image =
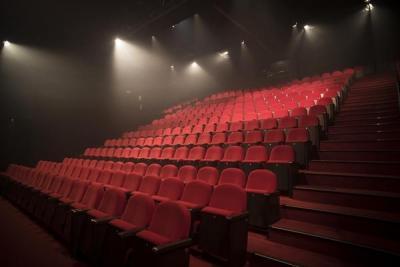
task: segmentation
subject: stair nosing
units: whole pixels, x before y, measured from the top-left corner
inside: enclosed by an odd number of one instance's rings
[[[352,177],[350,176],[357,177],[376,178],[396,179],[400,179],[400,176],[389,175],[379,174],[371,174],[355,173],[351,173],[331,172],[315,171],[309,170],[299,170],[299,173],[308,174],[318,174],[334,176],[347,176]]]
[[[382,253],[389,254],[393,256],[400,256],[400,252],[397,252],[380,248],[381,247],[372,247],[372,246],[359,243],[357,243],[346,240],[339,239],[332,237],[325,236],[321,234],[316,234],[299,230],[297,230],[291,229],[287,227],[276,226],[275,227],[273,223],[272,225],[268,226],[273,229],[277,229],[283,231],[299,234],[311,236],[316,238],[328,240],[353,246],[355,246],[372,250],[378,251]],[[295,220],[286,219],[285,220],[293,221]],[[308,224],[313,225],[310,223],[305,223]]]

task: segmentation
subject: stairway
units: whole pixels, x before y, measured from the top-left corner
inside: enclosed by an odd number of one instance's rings
[[[292,197],[281,197],[281,220],[270,226],[268,233],[268,242],[285,248],[285,254],[271,248],[268,255],[258,255],[258,261],[271,264],[273,266],[319,266],[325,257],[341,266],[380,265],[391,266],[400,265],[400,116],[398,98],[394,77],[388,74],[375,74],[357,80],[351,87],[333,123],[329,128],[326,140],[322,139],[316,160],[311,161],[307,170],[301,170],[298,185],[294,187]],[[299,257],[299,252],[304,257]]]

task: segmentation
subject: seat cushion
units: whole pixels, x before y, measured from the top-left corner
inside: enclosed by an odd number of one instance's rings
[[[102,218],[110,216],[109,214],[105,213],[95,209],[91,209],[93,210],[90,210],[86,213],[89,215],[95,218]]]
[[[65,197],[63,197],[59,199],[60,201],[66,204],[73,202],[73,200],[70,200],[72,199]]]
[[[236,212],[228,210],[222,209],[211,207],[206,207],[202,209],[202,212],[211,214],[216,215],[227,217],[233,216],[237,214]]]
[[[138,233],[137,236],[138,237],[147,241],[155,245],[160,245],[165,244],[170,242],[171,241],[167,238],[151,231],[147,230],[143,230]]]
[[[111,225],[121,230],[126,231],[131,231],[139,228],[136,225],[132,224],[120,219],[115,219],[110,222]]]
[[[181,204],[187,208],[190,209],[196,209],[201,208],[203,207],[195,203],[185,201],[179,200],[180,201],[175,201],[180,204]]]
[[[58,198],[62,197],[62,195],[58,193],[51,193],[49,196],[53,198]]]
[[[269,193],[265,190],[251,189],[247,188],[246,190],[245,188],[246,192],[250,193],[263,194],[267,194]]]
[[[78,202],[74,202],[76,203],[72,203],[71,206],[72,207],[76,209],[84,210],[88,208],[87,206]]]
[[[156,201],[160,202],[164,202],[169,200],[169,198],[157,195],[153,195],[152,198]]]

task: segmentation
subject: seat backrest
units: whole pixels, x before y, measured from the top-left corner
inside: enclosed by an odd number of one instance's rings
[[[190,165],[187,165],[180,167],[178,172],[177,174],[177,178],[185,182],[191,181],[195,179],[197,174],[197,170],[194,166]]]
[[[185,138],[185,136],[183,135],[179,135],[175,136],[173,143],[173,145],[183,145]]]
[[[124,191],[118,189],[112,188],[110,188],[105,191],[102,199],[99,205],[98,210],[107,214],[111,216],[119,216],[123,213],[126,202],[126,195]]]
[[[192,160],[200,160],[204,158],[205,153],[206,149],[204,147],[200,146],[196,146],[192,148],[191,148],[188,155],[187,159]]]
[[[91,184],[89,185],[88,185],[87,189],[80,202],[82,204],[86,206],[87,208],[92,209],[97,208],[99,204],[103,197],[104,192],[104,188],[102,185],[98,184]]]
[[[174,154],[173,159],[178,160],[182,160],[187,159],[188,154],[189,150],[189,148],[185,146],[183,146],[178,148],[177,148]]]
[[[112,175],[109,182],[110,185],[120,187],[122,186],[126,177],[126,173],[121,171],[117,171],[113,173],[112,174]]]
[[[112,167],[111,170],[114,171],[120,171],[123,165],[123,163],[118,161],[119,162],[115,162]]]
[[[159,177],[155,176],[144,176],[142,180],[138,190],[137,191],[151,195],[153,195],[157,193],[158,192],[161,180]]]
[[[158,195],[160,196],[169,198],[171,200],[177,200],[181,197],[184,187],[184,182],[178,179],[172,178],[167,178],[161,182],[159,190],[157,194]]]
[[[233,184],[222,184],[217,186],[216,186],[212,195],[210,202],[208,206],[220,209],[228,210],[232,212],[239,213],[243,213],[247,208],[247,198],[245,190],[238,186]]]
[[[204,133],[200,134],[198,139],[197,141],[197,145],[201,145],[210,144],[211,140],[211,135],[208,133]]]
[[[226,139],[226,134],[222,132],[221,132],[214,134],[212,137],[210,144],[216,145],[225,143]]]
[[[175,151],[173,147],[167,147],[163,148],[163,149],[161,153],[160,158],[161,159],[171,159],[173,157],[174,151]]]
[[[146,158],[144,159],[148,158],[150,152],[150,148],[148,147],[143,147],[140,152],[138,156],[138,158]]]
[[[109,170],[104,170],[102,171],[101,171],[99,176],[97,180],[95,181],[98,183],[104,184],[108,184],[110,181],[111,177],[113,174],[113,172]]]
[[[221,173],[218,184],[234,184],[239,186],[240,187],[244,187],[246,182],[246,178],[245,174],[241,169],[237,168],[225,168]]]
[[[121,187],[126,189],[130,191],[136,191],[139,187],[141,183],[143,177],[144,176],[133,173],[130,173],[125,176],[124,182]]]
[[[87,181],[79,180],[75,180],[72,185],[70,193],[69,192],[68,198],[74,202],[79,202],[82,198],[84,195],[89,184],[89,182]]]
[[[294,117],[304,116],[307,115],[307,109],[303,107],[298,107],[294,109],[291,112],[291,116]]]
[[[246,190],[263,193],[272,193],[277,191],[277,178],[274,172],[264,169],[258,169],[251,171],[247,179]]]
[[[307,129],[303,128],[292,128],[294,129],[289,129],[287,133],[286,142],[305,142],[309,141],[309,134]]]
[[[318,126],[319,124],[319,120],[317,116],[313,115],[309,115],[305,116],[301,116],[299,119],[299,127],[306,128],[304,127],[309,127]]]
[[[146,173],[145,171],[145,176],[159,176],[161,168],[161,165],[157,163],[154,163],[150,164],[147,168]]]
[[[206,133],[215,132],[216,128],[216,125],[214,123],[211,123],[207,124],[204,128],[203,133]]]
[[[289,128],[293,128],[297,127],[297,119],[294,117],[284,117],[280,119],[279,118],[278,124],[278,128],[281,129]]]
[[[197,135],[195,134],[190,134],[185,138],[184,145],[192,145],[196,144],[197,140]]]
[[[218,170],[214,167],[206,166],[204,167],[203,167],[198,170],[196,180],[202,181],[209,184],[213,185],[217,184],[218,180],[218,174],[219,176]]]
[[[222,159],[222,161],[241,161],[243,158],[244,154],[242,146],[234,145],[232,146],[227,147],[224,153],[224,155]]]
[[[82,169],[78,178],[78,179],[83,180],[87,180],[91,170],[91,168],[87,167],[83,168]]]
[[[217,146],[212,146],[208,148],[205,154],[204,160],[220,160],[222,158],[223,154],[223,149],[221,147]]]
[[[195,125],[192,130],[192,134],[198,134],[203,133],[204,125],[200,124],[196,125]]]
[[[215,131],[216,132],[224,132],[228,131],[228,124],[226,123],[221,123],[217,124]]]
[[[159,147],[153,147],[150,152],[149,154],[149,158],[152,159],[158,159],[160,157],[161,153],[161,148]]]
[[[173,136],[165,136],[162,143],[163,146],[170,145],[172,145],[173,141]]]
[[[309,115],[313,115],[317,116],[321,114],[327,113],[327,110],[325,106],[321,105],[313,105],[315,106],[311,106],[309,110]]]
[[[104,163],[103,170],[111,170],[113,165],[114,165],[114,162],[112,161],[107,161]]]
[[[129,198],[128,202],[122,215],[121,219],[134,225],[139,228],[143,228],[149,225],[154,212],[156,206],[153,199],[150,196],[142,194],[136,194]]]
[[[187,183],[182,194],[181,200],[187,202],[193,203],[197,205],[202,207],[207,206],[210,200],[211,195],[213,191],[213,186],[210,184],[199,181],[194,180]]]
[[[92,182],[96,182],[99,177],[102,170],[98,169],[91,169],[89,175],[87,179],[88,180]]]
[[[140,162],[141,163],[136,163],[134,168],[133,173],[140,175],[142,175],[142,177],[145,173],[147,168],[147,164]]]
[[[246,121],[244,124],[244,130],[249,131],[250,131],[254,130],[259,129],[260,125],[259,126],[259,121],[257,120],[253,120],[249,121]]]
[[[171,242],[180,241],[178,240],[186,239],[189,235],[190,226],[191,222],[191,218],[189,210],[182,205],[172,201],[167,201],[162,203],[157,206],[150,224],[148,230],[162,236],[166,238]]]
[[[225,143],[230,144],[238,144],[243,142],[243,136],[242,132],[232,132],[228,135],[227,142]]]
[[[265,130],[276,129],[278,127],[277,120],[273,118],[269,118],[271,119],[264,119],[260,121],[260,129]]]
[[[250,131],[245,134],[245,138],[244,143],[251,144],[259,143],[262,142],[262,132],[259,130],[254,130]]]
[[[58,191],[56,192],[58,193],[62,196],[67,196],[70,192],[72,188],[73,182],[76,180],[68,178],[64,178],[64,180],[62,182],[61,186],[60,186]]]
[[[243,122],[239,121],[234,122],[230,123],[229,130],[229,131],[233,132],[234,131],[239,131],[243,129]]]
[[[282,162],[291,163],[295,161],[295,153],[293,147],[289,145],[279,145],[274,147],[273,147],[271,151],[270,156],[269,162]]]
[[[127,173],[131,173],[133,171],[135,164],[132,162],[125,162],[121,168],[121,171],[123,171]]]
[[[275,129],[277,130],[271,130],[265,133],[264,140],[264,142],[269,143],[275,143],[284,142],[285,140],[285,135],[284,131],[280,129]]]
[[[251,146],[247,149],[246,154],[244,160],[247,161],[257,161],[264,162],[268,160],[268,155],[266,147],[261,145],[257,145],[259,146]]]
[[[175,165],[171,164],[167,164],[162,167],[160,171],[160,178],[167,178],[176,177],[177,175],[178,169]]]
[[[134,147],[131,151],[130,156],[129,154],[129,158],[138,158],[140,152],[140,148],[136,147]]]

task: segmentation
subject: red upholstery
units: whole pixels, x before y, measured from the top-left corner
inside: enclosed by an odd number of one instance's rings
[[[265,130],[276,129],[278,126],[277,120],[272,118],[268,119],[264,119],[260,121],[260,129]]]
[[[117,171],[113,173],[108,184],[112,186],[119,187],[121,187],[123,184],[126,177],[126,173],[121,171]]]
[[[131,173],[126,175],[124,182],[121,187],[127,190],[128,191],[136,191],[139,187],[141,183],[143,177],[140,175],[133,173]]]
[[[230,131],[232,132],[237,131],[241,131],[243,128],[243,122],[239,121],[235,122],[230,123],[229,130]]]
[[[244,130],[249,131],[250,131],[254,130],[259,129],[260,125],[259,127],[259,121],[257,120],[253,120],[249,121],[246,121],[244,125]]]
[[[178,179],[172,178],[167,178],[161,182],[159,190],[157,194],[153,196],[153,199],[161,202],[169,200],[177,200],[181,197],[184,187],[184,182]]]
[[[214,145],[218,145],[222,144],[226,142],[226,134],[223,132],[219,132],[221,133],[217,133],[214,135],[213,136],[210,143],[208,144]]]
[[[81,201],[81,200],[85,193],[88,185],[89,185],[89,181],[75,180],[72,185],[70,192],[67,196],[62,197],[60,200],[61,201],[65,203],[77,202]]]
[[[272,130],[265,133],[264,140],[265,143],[283,143],[285,140],[285,134],[283,130],[279,129],[275,130]]]
[[[110,181],[111,177],[113,173],[112,171],[108,170],[104,170],[102,171],[101,171],[99,176],[97,180],[95,181],[98,183],[104,184],[108,184]]]
[[[177,178],[185,182],[187,182],[191,181],[195,179],[197,174],[197,169],[193,166],[189,165],[185,165],[185,166],[180,167],[179,172],[178,170]]]
[[[149,158],[150,148],[148,147],[143,147],[140,152],[138,156],[138,158],[145,159]]]
[[[189,234],[191,217],[189,211],[183,206],[174,202],[169,201],[161,203],[157,206],[152,219],[149,227],[145,230],[138,233],[136,236],[147,241],[155,245],[159,245],[178,241],[187,238]]]
[[[245,134],[245,138],[244,143],[249,144],[254,144],[262,142],[263,136],[262,137],[262,132],[259,130],[254,130],[250,131]]]
[[[172,158],[173,155],[175,150],[174,149],[173,147],[166,147],[164,148],[163,149],[161,153],[160,158],[161,159],[168,159]]]
[[[309,141],[309,134],[306,128],[295,128],[293,129],[289,129],[289,130],[287,133],[286,142],[305,142]]]
[[[215,133],[216,132],[224,132],[228,131],[228,124],[226,123],[220,123],[216,125]]]
[[[126,196],[124,192],[124,191],[112,188],[107,190],[106,190],[98,208],[96,209],[89,210],[87,213],[91,216],[97,218],[99,218],[107,216],[120,216],[122,213],[124,209],[126,202]]]
[[[177,175],[178,169],[175,165],[171,164],[167,164],[162,167],[160,171],[160,178],[169,178],[176,177]]]
[[[245,174],[241,169],[237,168],[225,168],[221,173],[218,184],[234,184],[240,187],[244,187],[246,182],[246,178]]]
[[[174,156],[170,159],[177,160],[183,160],[187,158],[189,150],[189,148],[185,146],[184,146],[177,148],[175,151]]]
[[[147,164],[143,163],[137,163],[134,168],[133,173],[140,175],[144,175],[146,171],[147,167]]]
[[[151,197],[146,195],[138,194],[131,197],[128,201],[125,209],[120,219],[117,219],[110,221],[110,224],[124,231],[129,231],[131,230],[143,228],[149,225],[155,208],[155,204]]]
[[[152,163],[154,164],[150,164],[147,168],[146,172],[145,172],[144,176],[159,176],[161,168],[161,165],[156,163]]]
[[[293,117],[282,117],[278,122],[278,127],[279,129],[290,128],[296,128],[297,126],[297,119]]]
[[[319,122],[318,117],[317,117],[313,115],[308,115],[306,116],[301,116],[299,119],[299,127],[301,127],[306,128],[304,127],[318,126],[319,124]]]
[[[315,106],[311,106],[309,111],[309,115],[313,115],[317,116],[321,114],[327,113],[327,110],[325,106],[321,105],[313,105]]]
[[[246,192],[243,189],[236,185],[230,184],[223,184],[215,187],[213,194],[212,194],[210,202],[208,206],[202,209],[202,212],[209,213],[226,217],[237,215],[244,212],[246,210],[247,202]]]
[[[218,171],[215,167],[211,167],[207,166],[199,169],[197,175],[196,180],[202,181],[209,184],[213,185],[217,184],[218,180]]]
[[[243,142],[243,136],[242,132],[231,132],[228,136],[226,143],[227,144],[239,144]]]
[[[187,183],[182,194],[181,200],[177,201],[177,202],[185,206],[186,207],[191,209],[196,208],[201,208],[207,206],[210,200],[211,195],[213,190],[213,185],[198,181],[192,181],[188,183]]]
[[[183,135],[179,135],[175,137],[173,143],[171,144],[175,146],[178,145],[183,145],[185,140],[185,136]]]
[[[208,148],[206,152],[203,160],[201,161],[217,161],[221,160],[221,159],[223,155],[223,150],[221,147],[217,146],[212,146]]]
[[[199,160],[203,159],[205,154],[206,149],[205,148],[200,146],[197,146],[190,149],[187,159],[188,160],[192,161]]]
[[[268,161],[270,163],[293,163],[295,160],[295,153],[293,147],[289,145],[280,145],[273,147],[272,151],[271,149],[270,157]]]
[[[202,133],[204,134],[200,134],[198,139],[197,141],[197,145],[205,145],[210,143],[211,141],[211,135],[208,133]]]
[[[183,144],[187,146],[188,145],[195,145],[197,142],[197,135],[195,134],[191,134],[187,136]]]
[[[79,209],[93,209],[97,208],[99,204],[103,197],[104,192],[104,188],[102,185],[98,184],[89,184],[86,191],[82,198],[79,202],[75,202],[70,205],[74,208]]]
[[[144,176],[138,189],[137,192],[144,193],[149,195],[153,195],[157,193],[158,192],[161,180],[159,177],[153,176]]]
[[[227,147],[224,153],[224,155],[221,161],[222,162],[238,162],[243,160],[243,158],[244,154],[243,149],[241,146],[234,145],[232,146]]]
[[[272,193],[277,191],[277,179],[276,175],[272,171],[264,169],[259,169],[251,171],[247,179],[246,190],[248,192],[252,192],[256,193],[267,194]]]
[[[268,159],[268,155],[267,150],[264,146],[258,145],[260,146],[252,146],[247,149],[245,157],[243,161],[241,162],[246,163],[262,163],[267,161]]]

